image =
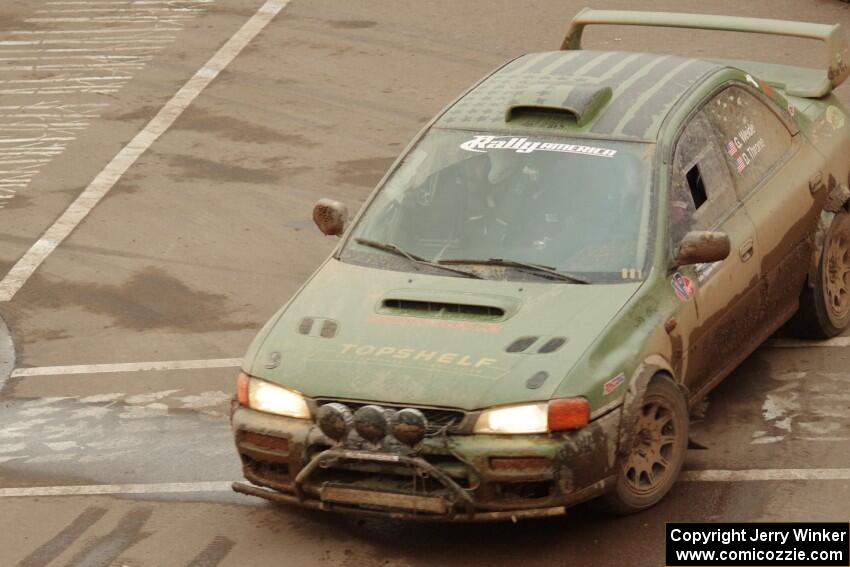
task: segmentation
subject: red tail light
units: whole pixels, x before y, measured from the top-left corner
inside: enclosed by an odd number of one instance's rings
[[[587,425],[589,421],[590,410],[589,403],[583,398],[566,398],[551,400],[548,404],[548,428],[550,432],[577,429],[581,428]]]

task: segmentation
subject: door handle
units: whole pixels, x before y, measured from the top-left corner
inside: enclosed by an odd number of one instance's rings
[[[744,242],[741,246],[739,250],[739,254],[742,262],[747,262],[753,257],[754,253],[754,242],[752,237]]]

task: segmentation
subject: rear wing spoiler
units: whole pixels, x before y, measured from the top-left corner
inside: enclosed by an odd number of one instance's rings
[[[826,45],[827,57],[827,68],[825,74],[817,74],[817,79],[795,86],[791,95],[815,98],[824,96],[843,83],[850,73],[850,56],[847,39],[840,25],[829,25],[781,20],[696,14],[635,11],[595,10],[586,7],[571,20],[561,50],[580,50],[584,28],[589,25],[628,25],[744,32],[802,38],[822,41]]]

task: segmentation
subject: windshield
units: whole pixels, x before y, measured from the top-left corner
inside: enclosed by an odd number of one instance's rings
[[[341,260],[399,270],[420,271],[449,276],[460,275],[411,261],[409,257],[471,270],[487,278],[527,279],[546,274],[522,269],[516,263],[533,264],[596,282],[641,279],[648,259],[651,154],[655,146],[648,144],[526,136],[512,136],[434,129],[407,155],[357,223],[340,256]],[[390,245],[395,250],[376,247],[377,243]]]

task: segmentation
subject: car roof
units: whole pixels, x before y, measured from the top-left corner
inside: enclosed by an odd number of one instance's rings
[[[610,51],[570,50],[526,54],[508,63],[485,79],[445,111],[433,125],[438,128],[481,130],[496,130],[521,134],[550,134],[641,141],[656,141],[663,121],[674,104],[692,87],[725,66],[716,62],[659,54]],[[533,111],[528,114],[518,114],[517,109]]]

